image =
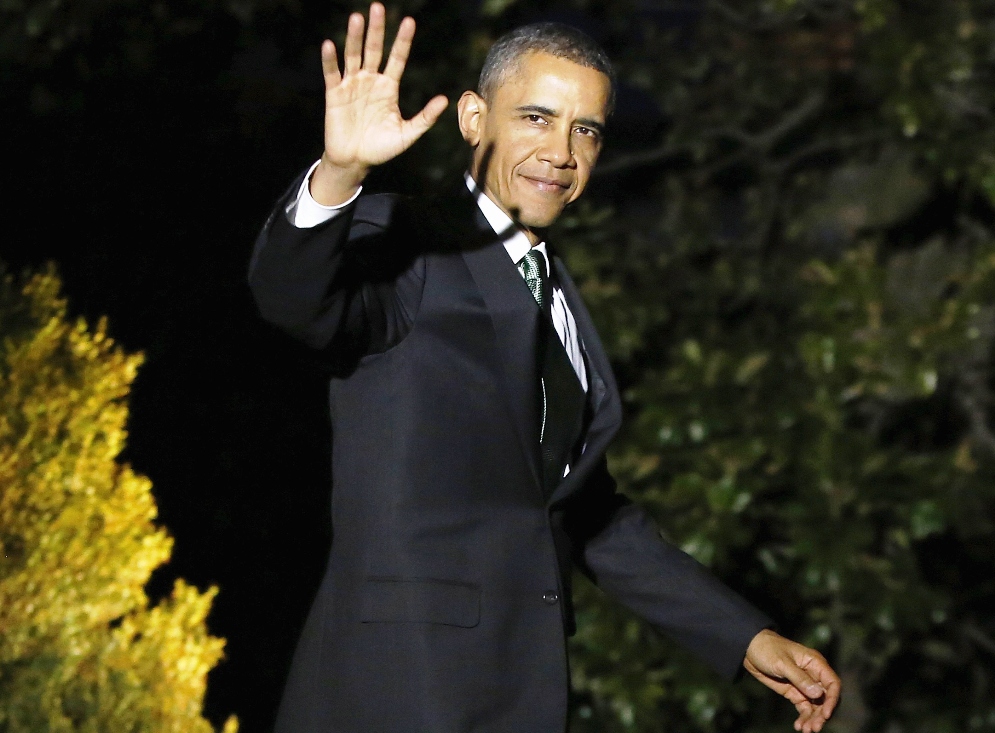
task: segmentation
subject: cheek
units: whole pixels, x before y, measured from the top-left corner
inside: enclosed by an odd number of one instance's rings
[[[599,144],[586,140],[576,148],[576,156],[578,160],[588,171],[593,168],[599,156],[601,148]]]
[[[501,157],[502,167],[509,171],[513,170],[530,159],[542,144],[537,132],[530,131],[521,131],[503,140],[501,147]]]
[[[577,162],[576,177],[578,184],[583,185],[590,179],[591,173],[597,161],[601,149],[593,148],[588,150],[580,151],[576,158]]]
[[[593,166],[593,161],[590,160],[586,159],[578,159],[578,162],[575,175],[575,186],[571,196],[571,201],[575,199],[582,193],[590,179],[591,173]]]
[[[490,161],[490,166],[493,171],[495,177],[506,182],[517,166],[519,161],[515,148],[506,141],[501,141],[494,146],[492,155]]]

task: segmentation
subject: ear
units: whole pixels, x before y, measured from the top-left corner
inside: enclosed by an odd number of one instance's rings
[[[461,96],[458,102],[457,108],[459,128],[464,139],[472,148],[476,148],[480,142],[482,129],[487,109],[486,101],[474,91],[465,91]]]

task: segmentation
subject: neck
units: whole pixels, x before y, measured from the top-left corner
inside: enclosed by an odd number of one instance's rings
[[[535,246],[543,241],[543,230],[535,230],[521,223],[514,214],[510,211],[500,202],[499,198],[491,193],[486,185],[481,183],[476,170],[471,167],[468,173],[469,179],[475,189],[475,195],[482,194],[488,201],[508,218],[513,226],[526,236],[531,246]]]

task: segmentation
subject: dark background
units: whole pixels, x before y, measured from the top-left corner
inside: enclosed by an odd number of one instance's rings
[[[618,107],[586,204],[569,211],[555,235],[596,321],[621,383],[627,420],[609,459],[621,485],[651,511],[668,536],[778,618],[785,631],[825,651],[844,677],[847,694],[832,727],[837,733],[995,731],[995,393],[991,365],[995,317],[995,6],[988,0],[741,0],[403,0],[388,7],[390,34],[404,12],[420,25],[401,93],[408,116],[438,92],[455,98],[474,81],[490,42],[506,29],[539,18],[573,22],[603,43],[621,72]],[[56,262],[73,315],[108,319],[112,337],[147,358],[133,389],[126,460],[152,480],[162,524],[176,537],[172,560],[152,577],[152,599],[167,593],[174,578],[221,587],[208,622],[212,633],[227,638],[226,658],[211,674],[205,712],[216,725],[235,712],[245,733],[269,730],[293,647],[323,567],[330,538],[326,382],[305,351],[259,321],[244,280],[254,235],[285,186],[320,154],[322,89],[317,48],[325,36],[340,42],[348,13],[362,4],[308,0],[23,0],[0,5],[1,261],[14,272]],[[682,733],[789,730],[791,706],[748,685],[725,686],[582,583],[579,632],[571,645],[579,733],[627,731]],[[414,148],[370,177],[369,190],[420,191],[463,169],[466,159],[451,109]]]
[[[317,46],[326,35],[339,39],[353,4],[306,2],[291,6],[260,4],[240,19],[224,7],[206,3],[162,6],[164,17],[132,6],[94,6],[66,52],[29,45],[7,60],[2,78],[5,235],[0,242],[0,255],[12,272],[56,262],[73,312],[94,321],[107,315],[110,334],[127,349],[143,351],[147,359],[132,390],[128,446],[121,459],[152,479],[161,522],[176,537],[172,560],[154,575],[149,595],[162,595],[179,576],[199,586],[220,585],[209,623],[212,633],[227,638],[226,658],[211,675],[205,714],[217,724],[234,711],[246,733],[269,729],[294,644],[323,567],[329,540],[329,440],[324,377],[303,350],[259,321],[244,279],[254,237],[282,188],[320,154],[322,89]],[[480,16],[474,3],[407,4],[421,23],[409,69],[444,69],[436,80],[417,78],[405,102],[409,114],[435,92],[448,93],[453,103],[461,89],[473,84],[475,72],[460,61],[472,55],[470,33],[540,19],[568,20],[599,36],[598,10],[534,3],[497,21]],[[409,191],[423,180],[410,159],[434,157],[439,173],[463,166],[451,109],[408,160],[378,173],[370,186]],[[645,105],[633,133],[652,134],[654,105],[643,96],[623,92],[620,106]],[[72,19],[55,18],[51,38]]]

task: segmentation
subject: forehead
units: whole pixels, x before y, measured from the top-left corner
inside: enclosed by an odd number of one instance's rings
[[[530,52],[521,56],[511,68],[507,70],[494,93],[495,106],[537,105],[578,116],[605,118],[610,94],[610,80],[606,75],[595,69],[547,53]]]

